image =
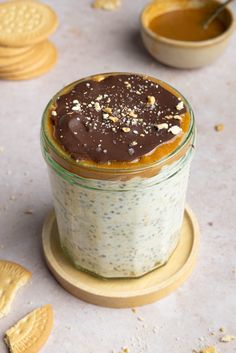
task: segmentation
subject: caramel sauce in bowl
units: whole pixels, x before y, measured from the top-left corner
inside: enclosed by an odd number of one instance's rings
[[[227,8],[220,14],[207,30],[203,30],[203,22],[220,4],[220,2],[213,0],[159,0],[153,2],[146,6],[142,12],[140,20],[141,24],[141,33],[144,44],[149,53],[160,62],[170,66],[185,69],[189,69],[198,68],[210,64],[222,54],[228,43],[229,39],[235,28],[235,21],[233,13]]]

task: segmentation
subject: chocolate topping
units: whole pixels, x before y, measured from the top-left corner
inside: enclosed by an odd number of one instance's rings
[[[51,112],[51,120],[54,126],[54,137],[65,150],[76,160],[87,160],[104,163],[115,161],[123,162],[134,161],[156,149],[160,145],[170,141],[183,133],[181,127],[182,114],[187,111],[181,99],[157,83],[139,75],[110,75],[101,81],[89,80],[78,83],[67,93],[58,97],[54,108]]]

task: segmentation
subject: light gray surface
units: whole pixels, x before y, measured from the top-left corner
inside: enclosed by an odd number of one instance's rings
[[[60,25],[53,39],[59,49],[59,62],[52,72],[35,80],[23,82],[0,82],[0,146],[5,148],[0,155],[0,257],[22,263],[34,273],[32,283],[20,291],[8,316],[0,322],[0,335],[26,313],[40,305],[52,303],[55,310],[55,324],[53,332],[42,353],[112,353],[119,353],[121,346],[128,346],[131,353],[189,353],[208,342],[216,343],[220,352],[231,353],[236,351],[236,341],[224,344],[218,343],[219,329],[223,325],[228,333],[236,335],[236,252],[235,230],[236,203],[235,186],[236,180],[235,143],[236,125],[235,121],[236,103],[236,59],[235,34],[224,56],[211,66],[195,71],[179,71],[159,65],[146,53],[140,41],[138,16],[146,0],[124,0],[122,8],[116,12],[96,11],[90,8],[90,0],[48,0],[59,15]],[[169,82],[183,93],[191,103],[196,115],[198,130],[198,145],[192,169],[188,195],[188,201],[198,217],[201,229],[201,246],[197,266],[191,278],[177,291],[161,301],[139,309],[136,315],[130,310],[115,310],[96,307],[80,301],[66,293],[55,281],[48,271],[42,258],[41,243],[41,229],[44,217],[52,205],[46,167],[40,153],[39,131],[42,112],[50,97],[64,85],[81,77],[95,73],[111,71],[135,71],[149,74]],[[214,125],[219,123],[225,124],[225,131],[218,133],[214,129]],[[27,209],[34,209],[32,215],[23,214]],[[5,347],[0,340],[0,352],[5,353]],[[216,336],[209,336],[209,330],[216,332]],[[145,321],[138,321],[139,315]],[[134,338],[135,346],[130,345]]]

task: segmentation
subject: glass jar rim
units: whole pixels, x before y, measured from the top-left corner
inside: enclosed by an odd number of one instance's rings
[[[191,139],[194,133],[195,119],[193,111],[190,104],[184,96],[176,89],[166,82],[148,75],[141,74],[137,73],[123,72],[111,72],[107,73],[103,73],[85,77],[75,81],[67,85],[56,93],[49,102],[44,110],[42,118],[41,133],[43,140],[46,145],[47,149],[51,150],[51,151],[65,162],[72,165],[76,168],[85,170],[93,172],[101,172],[106,174],[119,172],[120,173],[125,173],[140,172],[153,167],[160,167],[168,162],[178,156],[186,145],[190,144]],[[96,77],[107,77],[112,75],[134,75],[144,77],[153,81],[165,88],[169,88],[180,97],[183,101],[185,105],[190,116],[190,125],[186,135],[178,146],[172,151],[168,154],[162,158],[157,160],[150,163],[146,163],[141,166],[135,166],[135,164],[130,163],[129,167],[123,168],[113,167],[109,166],[109,169],[106,164],[105,166],[102,164],[95,165],[91,165],[87,164],[82,161],[77,162],[71,158],[67,151],[63,151],[62,147],[56,146],[56,140],[53,144],[51,137],[47,132],[46,123],[48,119],[48,115],[51,108],[55,102],[58,96],[67,92],[77,84],[84,81],[90,80]]]

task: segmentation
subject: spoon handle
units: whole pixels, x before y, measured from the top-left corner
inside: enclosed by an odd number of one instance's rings
[[[210,24],[222,11],[225,7],[226,6],[235,0],[228,0],[226,1],[216,9],[204,23],[203,26],[204,29],[207,29]]]

